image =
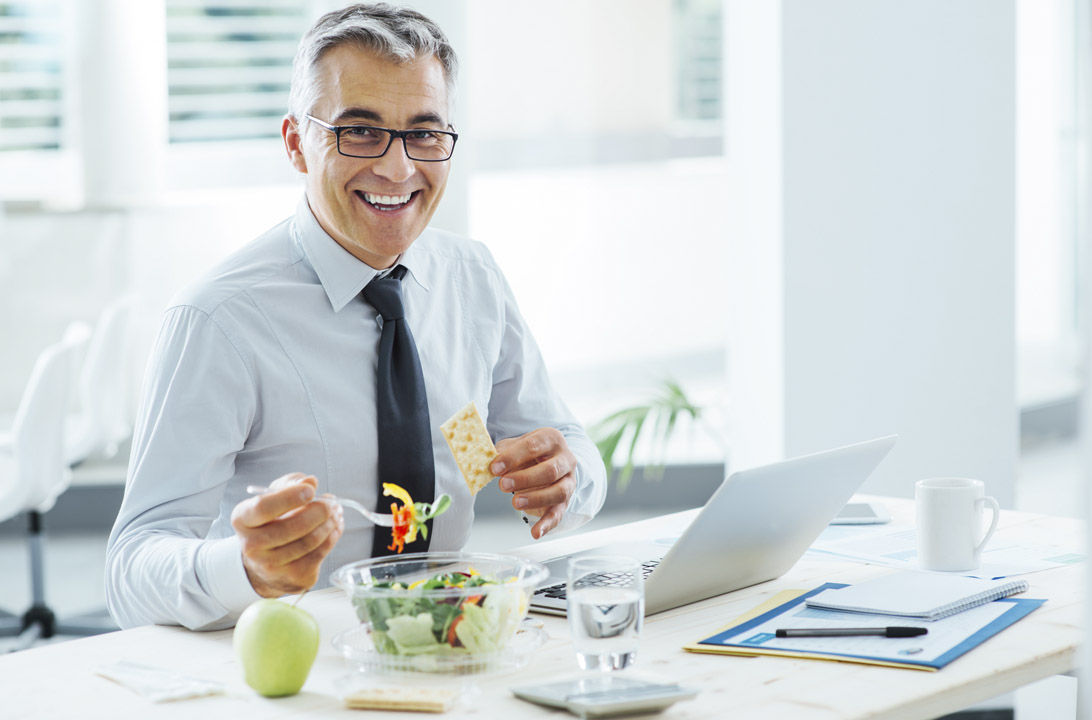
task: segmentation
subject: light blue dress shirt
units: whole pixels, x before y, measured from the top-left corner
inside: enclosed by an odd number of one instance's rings
[[[245,607],[258,598],[247,579],[229,515],[251,484],[266,485],[285,473],[300,471],[318,478],[318,490],[376,506],[376,350],[382,321],[360,292],[378,272],[348,253],[320,228],[304,198],[294,217],[268,231],[183,291],[169,306],[149,364],[134,440],[124,500],[108,543],[106,583],[109,609],[122,627],[154,623],[209,629],[231,626]],[[434,521],[431,549],[460,549],[467,541],[474,518],[474,502],[438,426],[469,401],[475,402],[495,440],[517,436],[540,427],[558,427],[578,461],[577,487],[557,532],[578,527],[599,511],[606,493],[605,471],[595,447],[551,387],[542,358],[497,265],[483,244],[428,228],[398,261],[409,270],[402,284],[406,311],[422,362],[432,426],[437,492],[451,494],[454,507]],[[345,533],[323,564],[319,588],[340,565],[370,556],[372,527],[355,513],[345,512]],[[494,483],[482,492],[500,492]]]

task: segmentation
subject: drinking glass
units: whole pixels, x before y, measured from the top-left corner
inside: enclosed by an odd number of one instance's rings
[[[634,558],[622,556],[583,556],[570,561],[567,591],[567,611],[578,664],[582,670],[614,671],[626,668],[635,661],[644,611],[642,564]]]

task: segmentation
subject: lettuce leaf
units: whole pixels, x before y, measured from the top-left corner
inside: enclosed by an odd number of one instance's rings
[[[520,605],[523,593],[515,588],[498,587],[488,594],[481,606],[468,603],[464,605],[462,619],[455,627],[455,633],[465,648],[474,653],[488,653],[500,651],[515,631],[521,619]]]
[[[386,636],[392,641],[397,649],[398,654],[412,655],[435,652],[439,651],[439,645],[433,633],[433,617],[428,611],[414,616],[396,616],[388,619]]]

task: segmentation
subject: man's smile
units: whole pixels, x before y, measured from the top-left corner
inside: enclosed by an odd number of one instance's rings
[[[373,208],[382,212],[393,212],[402,209],[412,202],[419,191],[415,191],[411,193],[403,195],[383,195],[374,193],[359,191],[354,191],[356,195]]]

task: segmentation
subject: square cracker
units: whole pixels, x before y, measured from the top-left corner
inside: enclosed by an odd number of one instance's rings
[[[445,438],[473,496],[495,478],[488,468],[498,454],[474,403],[470,402],[440,426]]]
[[[357,689],[343,696],[343,702],[346,707],[356,709],[379,709],[442,713],[451,708],[458,695],[458,690],[435,687],[415,687],[381,686]]]

